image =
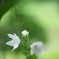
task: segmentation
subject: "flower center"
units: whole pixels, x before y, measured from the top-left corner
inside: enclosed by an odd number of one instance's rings
[[[38,48],[37,44],[36,46],[35,44],[34,48]]]

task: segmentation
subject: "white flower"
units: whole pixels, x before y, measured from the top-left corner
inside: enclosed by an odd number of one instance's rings
[[[29,32],[25,30],[23,31],[22,32],[22,37],[28,36],[29,34]]]
[[[41,55],[42,51],[46,51],[47,50],[45,46],[42,45],[42,42],[35,42],[37,43],[33,43],[30,47],[31,48],[30,53],[31,55],[36,54],[39,58]]]
[[[12,40],[7,42],[6,44],[12,46],[13,46],[13,50],[12,51],[18,47],[20,43],[20,40],[18,36],[14,33],[15,34],[8,34],[8,35]]]

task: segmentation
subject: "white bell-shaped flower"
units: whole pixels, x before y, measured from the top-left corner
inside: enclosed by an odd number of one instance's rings
[[[30,33],[26,30],[25,30],[23,31],[22,32],[22,37],[28,36],[29,34]]]
[[[37,42],[33,43],[30,47],[31,48],[30,53],[31,55],[36,54],[39,58],[41,55],[42,51],[46,51],[48,49],[46,47],[42,45],[42,42]]]
[[[12,46],[13,46],[13,50],[12,51],[18,47],[20,43],[20,40],[18,36],[14,33],[15,34],[8,34],[8,35],[12,40],[7,42],[6,44]]]

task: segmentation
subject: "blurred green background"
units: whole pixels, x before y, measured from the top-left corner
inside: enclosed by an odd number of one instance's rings
[[[12,40],[6,35],[9,33],[16,33],[21,39],[21,33],[24,29],[25,30],[29,31],[30,35],[28,36],[30,37],[32,42],[36,42],[40,41],[38,42],[42,41],[44,45],[45,45],[48,50],[47,51],[43,51],[42,54],[41,58],[37,58],[40,59],[59,59],[59,0],[7,0],[9,1],[5,0],[0,0],[3,2],[0,2],[0,59],[26,59],[26,57],[22,54],[21,45],[19,45],[19,47],[15,50],[12,52],[11,53],[12,48],[11,46],[7,46],[5,43],[10,40]]]

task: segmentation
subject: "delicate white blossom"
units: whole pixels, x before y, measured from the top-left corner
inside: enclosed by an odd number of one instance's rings
[[[22,32],[22,37],[28,36],[29,34],[30,33],[26,30],[25,30],[23,31]]]
[[[31,45],[30,46],[31,49],[30,52],[31,55],[36,54],[39,58],[41,55],[42,51],[46,51],[48,49],[46,47],[42,45],[42,42],[36,42]]]
[[[20,43],[20,40],[18,36],[14,33],[15,34],[8,34],[8,35],[12,40],[7,42],[6,44],[12,46],[13,46],[13,50],[12,51],[18,47]]]

